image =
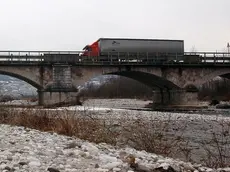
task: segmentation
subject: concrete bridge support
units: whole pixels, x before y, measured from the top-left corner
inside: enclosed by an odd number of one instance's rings
[[[76,104],[78,103],[77,94],[79,93],[75,92],[53,92],[39,91],[38,93],[39,101],[39,105],[43,106],[58,105],[62,105],[71,103],[72,104]]]
[[[77,103],[77,94],[78,90],[77,89],[72,83],[72,78],[71,67],[70,65],[56,64],[52,66],[52,80],[51,84],[47,85],[46,89],[40,90],[38,92],[39,101],[39,105],[43,105],[47,106],[52,105],[57,105],[69,103]]]
[[[166,90],[160,89],[162,90],[154,90],[153,93],[153,104],[156,105],[197,105],[199,104],[198,97],[198,93],[196,92],[187,92],[187,91],[182,89],[180,90]]]

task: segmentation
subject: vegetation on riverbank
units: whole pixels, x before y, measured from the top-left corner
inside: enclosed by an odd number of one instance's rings
[[[1,109],[0,116],[0,123],[27,127],[43,131],[77,137],[86,140],[97,143],[103,142],[118,146],[123,146],[128,145],[137,149],[162,155],[193,162],[194,160],[193,152],[198,150],[192,150],[190,143],[184,135],[188,122],[184,120],[183,125],[176,120],[172,120],[170,115],[167,119],[154,118],[145,120],[140,116],[131,120],[117,119],[116,120],[109,117],[105,119],[98,117],[96,113],[92,112],[54,111],[38,110],[26,109],[22,110],[12,109]],[[229,166],[230,156],[229,142],[230,138],[230,123],[225,121],[216,121],[214,126],[204,120],[207,123],[209,139],[200,142],[200,147],[203,148],[203,156],[198,158],[203,165],[216,168]]]
[[[96,86],[92,84],[88,84],[86,88],[87,89],[82,90],[80,96],[84,97],[111,98],[131,98],[152,99],[152,89],[145,85],[137,81],[124,77],[114,77],[116,78],[111,78],[106,82],[99,86]],[[202,85],[198,88],[198,98],[203,101],[210,101],[214,100],[223,101],[229,101],[230,99],[230,80],[222,78],[221,78],[214,80],[210,80],[210,81]]]

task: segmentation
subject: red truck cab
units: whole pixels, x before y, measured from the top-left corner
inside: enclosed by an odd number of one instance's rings
[[[84,56],[94,57],[98,57],[100,53],[99,46],[99,41],[98,41],[94,42],[94,43],[90,45],[86,45],[83,49],[84,50],[83,55]]]

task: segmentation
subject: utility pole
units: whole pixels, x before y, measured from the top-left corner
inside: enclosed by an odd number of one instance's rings
[[[228,42],[227,44],[228,53],[229,55],[230,49],[230,44]]]

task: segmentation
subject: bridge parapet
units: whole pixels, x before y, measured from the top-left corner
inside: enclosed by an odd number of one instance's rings
[[[186,66],[190,65],[197,66],[208,65],[230,66],[230,54],[223,52],[186,52],[182,54],[172,53],[160,53],[138,52],[108,52],[102,56],[91,56],[89,52],[87,56],[82,56],[83,51],[0,51],[0,64],[35,64],[48,65],[56,63],[62,63],[76,65],[99,65],[103,66],[114,65],[142,65],[173,66]]]

